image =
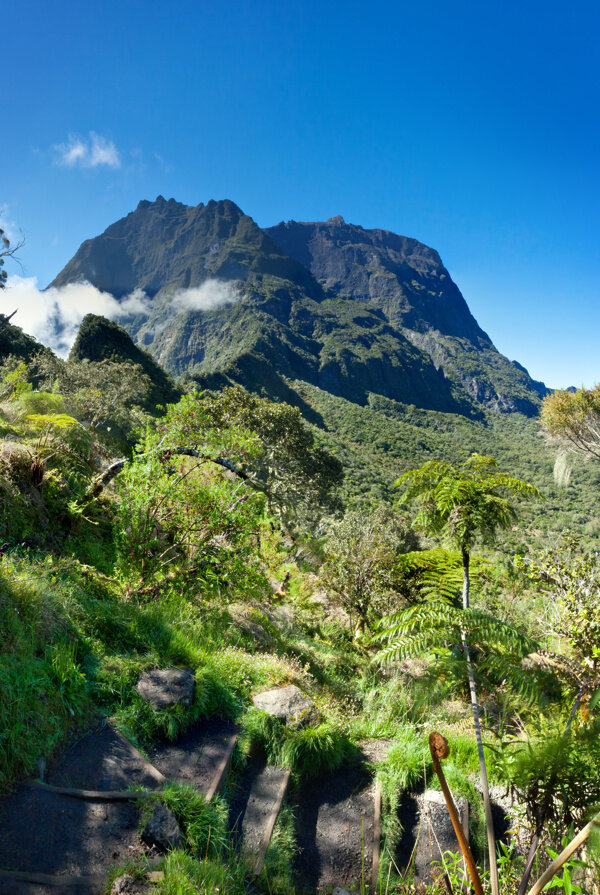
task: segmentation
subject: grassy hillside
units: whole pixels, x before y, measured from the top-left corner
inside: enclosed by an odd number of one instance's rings
[[[163,861],[162,895],[212,895],[217,889],[230,895],[310,895],[295,868],[297,821],[289,804],[281,814],[262,874],[254,881],[228,832],[226,817],[253,749],[273,764],[290,768],[294,793],[313,778],[325,785],[334,769],[350,773],[363,740],[392,741],[388,754],[368,765],[382,785],[384,842],[381,893],[413,893],[409,869],[401,876],[394,863],[405,817],[400,809],[402,793],[436,785],[426,737],[436,728],[447,736],[452,751],[444,766],[454,793],[471,801],[470,835],[478,863],[485,861],[485,831],[464,663],[446,622],[459,611],[460,557],[443,551],[418,551],[404,522],[384,513],[372,525],[372,504],[392,496],[391,484],[398,473],[437,455],[457,460],[474,450],[495,454],[503,467],[550,490],[552,458],[530,419],[490,413],[482,420],[422,410],[373,395],[363,407],[298,381],[293,384],[321,424],[312,430],[346,462],[348,501],[367,511],[323,543],[307,530],[296,544],[284,533],[254,474],[259,466],[277,479],[279,501],[289,501],[292,488],[305,499],[313,480],[301,485],[315,447],[299,416],[267,401],[251,403],[251,418],[241,396],[185,397],[158,420],[136,406],[129,435],[138,448],[125,456],[122,471],[101,488],[96,475],[112,458],[111,415],[121,411],[111,402],[96,429],[84,414],[89,402],[88,384],[80,395],[35,389],[23,365],[16,365],[2,380],[0,463],[0,629],[0,787],[6,792],[98,716],[109,718],[142,749],[161,740],[173,740],[200,718],[234,718],[242,731],[229,788],[215,807],[192,793],[168,794],[187,833],[185,849],[173,851]],[[560,762],[560,786],[542,842],[540,868],[600,799],[600,710],[591,698],[596,679],[588,642],[578,629],[595,631],[573,602],[568,615],[568,592],[558,598],[544,577],[511,564],[513,548],[531,551],[565,523],[574,525],[583,500],[553,491],[545,504],[519,509],[522,524],[498,544],[500,557],[473,561],[473,601],[476,609],[496,611],[502,621],[470,632],[491,780],[513,790],[523,813],[514,820],[523,838]],[[143,670],[184,665],[193,669],[197,688],[192,706],[152,710],[135,688]],[[289,729],[251,706],[251,696],[265,688],[294,683],[313,699],[320,716],[315,728]],[[422,619],[407,653],[386,666],[380,662],[378,627],[389,609]],[[371,604],[364,625],[343,581],[360,559],[369,527],[374,554],[367,557]],[[502,895],[515,894],[520,859],[512,856],[503,863]],[[578,675],[586,675],[586,693],[567,741],[561,737],[580,683]],[[590,515],[594,497],[589,466],[574,471],[574,481],[585,481]],[[442,640],[427,639],[427,624],[442,611]],[[495,642],[486,631],[506,633],[508,624],[519,631]],[[543,663],[540,647],[557,651],[553,664]],[[123,374],[123,360],[96,362]],[[399,536],[378,542],[386,524]],[[565,620],[577,625],[578,639],[566,634]],[[438,884],[420,891],[439,894]]]

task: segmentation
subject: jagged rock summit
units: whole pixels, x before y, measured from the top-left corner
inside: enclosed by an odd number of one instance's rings
[[[368,230],[346,222],[339,214],[325,222],[303,223],[291,221],[263,230],[230,199],[190,207],[160,196],[153,202],[141,201],[136,209],[95,238],[87,240],[50,285],[58,287],[83,279],[123,300],[134,292],[146,295],[147,312],[125,320],[127,330],[171,375],[187,374],[204,387],[236,382],[303,407],[297,384],[303,381],[358,404],[366,404],[370,393],[430,409],[480,416],[482,407],[535,414],[546,388],[533,381],[525,369],[501,355],[475,319],[436,251],[415,240],[380,229]]]

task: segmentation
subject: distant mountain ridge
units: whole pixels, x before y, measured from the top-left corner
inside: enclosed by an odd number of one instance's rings
[[[383,230],[366,230],[336,217],[326,222],[302,223],[291,221],[263,230],[230,199],[191,207],[159,196],[154,202],[142,201],[135,210],[94,239],[87,240],[50,286],[85,280],[120,299],[139,289],[149,297],[149,311],[125,321],[126,330],[173,375],[186,374],[207,385],[233,381],[302,404],[293,382],[300,380],[362,405],[371,393],[429,409],[477,415],[484,407],[535,415],[546,387],[532,380],[525,368],[503,357],[477,323],[436,251],[415,240]],[[232,298],[220,306],[201,308],[177,303],[182,290],[201,289],[212,281],[229,284]]]

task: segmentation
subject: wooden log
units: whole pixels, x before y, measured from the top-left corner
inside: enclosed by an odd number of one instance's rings
[[[146,798],[160,793],[160,790],[129,791],[89,790],[56,786],[44,783],[40,781],[29,781],[26,785],[37,788],[55,794],[66,796],[83,800],[100,801],[131,801]]]
[[[230,764],[234,748],[239,734],[236,732],[230,736],[227,745],[226,750],[206,793],[206,802],[210,801],[221,789],[225,781]]]
[[[268,819],[258,850],[254,867],[254,871],[255,875],[259,875],[262,869],[275,824],[288,788],[291,770],[287,769],[285,773],[280,785],[273,807]]]

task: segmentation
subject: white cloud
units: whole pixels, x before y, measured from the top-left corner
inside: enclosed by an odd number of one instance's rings
[[[52,147],[55,154],[55,163],[64,167],[97,168],[103,166],[115,169],[121,167],[121,157],[114,142],[90,130],[88,138],[83,138],[77,135],[69,134],[67,143],[57,144]]]
[[[37,278],[25,278],[13,275],[8,278],[7,286],[2,295],[4,309],[8,314],[16,308],[18,312],[12,322],[63,357],[67,356],[73,344],[83,317],[89,313],[101,315],[118,322],[137,315],[150,315],[151,301],[141,289],[137,289],[120,301],[109,293],[101,291],[88,282],[72,283],[60,288],[51,288],[43,291],[38,288]],[[185,310],[205,310],[237,302],[240,297],[239,290],[231,283],[215,280],[208,280],[199,287],[175,292],[171,302],[171,312],[173,316]],[[163,321],[160,330],[168,326],[168,322]]]
[[[110,293],[103,292],[86,282],[70,284],[59,289],[53,288],[43,291],[38,288],[37,279],[10,276],[3,294],[3,303],[12,311],[17,307],[18,311],[12,322],[63,357],[67,356],[75,339],[82,319],[88,313],[102,315],[116,321],[140,313],[148,313],[149,307],[147,298],[141,290],[137,290],[119,303]]]
[[[173,297],[172,304],[178,310],[206,310],[220,306],[236,303],[240,297],[239,290],[232,283],[214,279],[209,279],[198,287],[178,291]]]

